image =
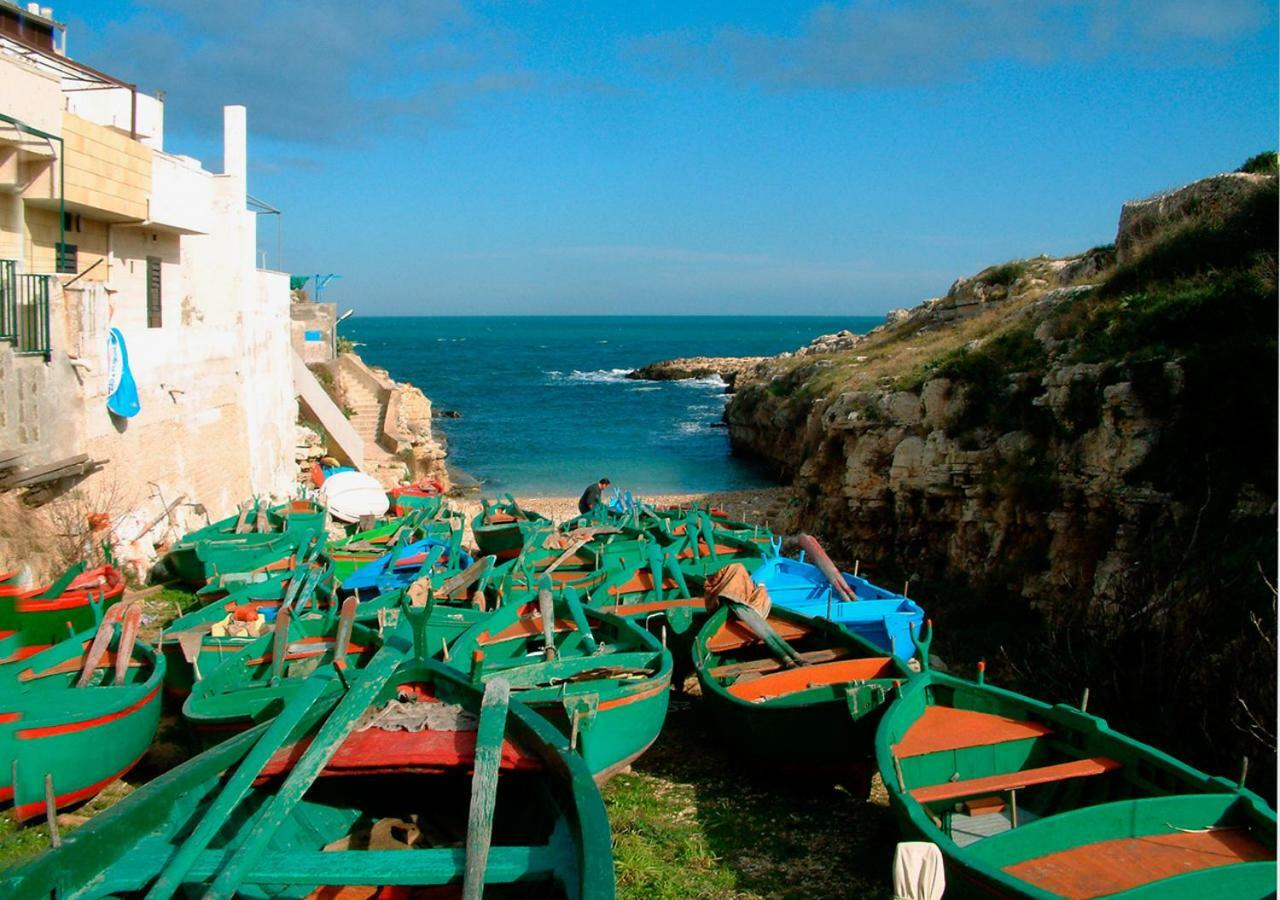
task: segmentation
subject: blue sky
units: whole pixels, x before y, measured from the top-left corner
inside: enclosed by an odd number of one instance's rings
[[[1267,0],[926,0],[819,4],[779,2],[466,2],[462,0],[221,0],[74,1],[55,5],[55,17],[68,22],[70,55],[166,96],[167,148],[220,166],[220,105],[249,106],[252,193],[284,210],[284,268],[296,273],[341,272],[325,293],[365,314],[521,313],[876,314],[943,293],[955,278],[1013,257],[1069,253],[1112,240],[1121,202],[1234,167],[1277,142],[1277,9]],[[261,245],[275,267],[274,224],[264,220]]]

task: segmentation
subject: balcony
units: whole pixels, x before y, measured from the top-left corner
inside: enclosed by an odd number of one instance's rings
[[[52,275],[18,274],[16,261],[0,259],[0,340],[12,344],[16,353],[48,356],[51,350],[49,306]]]

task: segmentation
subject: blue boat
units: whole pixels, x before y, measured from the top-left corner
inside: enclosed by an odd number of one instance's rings
[[[805,615],[826,618],[903,659],[909,659],[914,651],[911,635],[913,629],[918,633],[924,619],[924,611],[918,604],[906,597],[881,588],[858,576],[847,573],[840,573],[858,599],[848,600],[839,596],[817,566],[804,561],[804,555],[797,561],[775,553],[768,556],[752,576],[754,581],[766,587],[773,602],[779,606]]]
[[[458,547],[457,543],[430,538],[400,546],[359,568],[341,583],[341,591],[354,594],[362,602],[389,591],[406,588],[421,576],[430,572],[440,572],[450,569],[460,571],[474,564],[474,559]]]

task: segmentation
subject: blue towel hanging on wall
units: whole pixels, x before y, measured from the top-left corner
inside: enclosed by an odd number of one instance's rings
[[[108,390],[107,407],[111,413],[124,418],[131,418],[140,411],[140,403],[135,382],[130,369],[127,350],[123,336],[118,328],[112,327],[109,333],[108,376]]]

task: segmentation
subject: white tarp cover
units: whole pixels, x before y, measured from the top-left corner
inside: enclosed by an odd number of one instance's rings
[[[380,484],[368,474],[352,471],[338,473],[326,479],[322,488],[322,494],[327,502],[330,514],[336,519],[348,522],[354,522],[364,515],[381,516],[389,510],[389,499]]]
[[[938,847],[930,842],[902,842],[897,844],[893,868],[894,900],[941,900],[945,891],[945,879],[943,857]]]

